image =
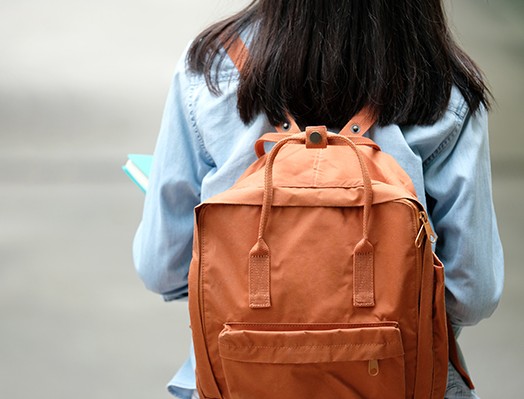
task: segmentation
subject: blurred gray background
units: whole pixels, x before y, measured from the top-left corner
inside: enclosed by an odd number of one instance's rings
[[[143,197],[119,169],[129,152],[152,152],[173,67],[189,40],[212,21],[242,7],[247,0],[103,0],[80,1],[74,0],[0,0],[0,398],[90,399],[115,398],[137,399],[168,398],[164,385],[185,358],[189,334],[185,303],[164,304],[160,298],[145,290],[135,274],[131,257],[131,240],[140,219]],[[522,126],[524,94],[524,0],[448,0],[450,18],[460,42],[484,69],[497,101],[491,119],[491,135],[494,193],[505,250],[507,275],[504,299],[495,315],[475,328],[466,329],[460,339],[481,398],[522,398],[519,374],[522,370],[524,320],[522,316],[524,272],[518,253],[524,230],[524,212],[521,205],[524,194],[524,136]]]

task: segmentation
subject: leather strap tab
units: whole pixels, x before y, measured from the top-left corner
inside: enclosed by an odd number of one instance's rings
[[[271,307],[270,294],[270,280],[271,276],[270,259],[270,253],[269,248],[263,239],[260,238],[250,252],[249,257],[249,308],[267,308]]]
[[[370,106],[365,106],[346,124],[340,132],[340,134],[347,136],[363,136],[371,127],[376,121],[376,118],[371,110]]]
[[[374,287],[374,247],[368,240],[364,238],[356,245],[354,252],[353,277],[353,305],[356,307],[371,307],[375,306]]]
[[[292,116],[288,113],[286,115],[287,122],[284,123],[279,125],[275,126],[275,129],[280,133],[287,133],[288,135],[293,134],[300,133],[301,131],[300,127],[298,125]]]
[[[326,148],[328,144],[327,131],[326,126],[311,126],[306,128],[306,148],[311,149],[319,149]]]

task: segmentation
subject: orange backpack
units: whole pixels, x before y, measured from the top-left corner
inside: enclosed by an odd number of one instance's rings
[[[201,399],[282,399],[443,398],[446,388],[448,361],[448,336],[444,298],[444,269],[431,249],[435,238],[426,212],[418,201],[411,180],[394,159],[381,151],[373,141],[362,136],[373,123],[365,109],[338,134],[329,133],[324,126],[309,127],[303,132],[266,134],[257,142],[256,149],[259,158],[230,189],[204,202],[196,208],[193,254],[189,276],[189,308],[196,359],[197,386]],[[263,152],[266,141],[277,142],[268,155]],[[232,50],[230,54],[240,68],[243,59]]]

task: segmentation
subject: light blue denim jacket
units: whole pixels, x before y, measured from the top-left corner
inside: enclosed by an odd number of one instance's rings
[[[187,278],[192,249],[193,208],[202,201],[229,188],[256,158],[253,148],[258,137],[274,129],[262,114],[247,126],[241,121],[237,112],[236,95],[238,73],[227,56],[219,73],[221,96],[211,94],[202,76],[187,72],[184,53],[173,76],[156,147],[142,220],[135,237],[133,248],[136,269],[147,288],[162,295],[166,301],[186,298],[187,294]],[[474,325],[494,311],[501,295],[503,283],[503,256],[492,199],[487,114],[484,109],[472,115],[459,90],[453,89],[447,112],[433,126],[374,126],[368,134],[384,151],[394,156],[413,181],[420,201],[429,207],[430,218],[439,237],[435,251],[445,265],[447,310],[455,327]],[[192,364],[188,363],[175,384],[194,387],[194,375],[186,369]]]

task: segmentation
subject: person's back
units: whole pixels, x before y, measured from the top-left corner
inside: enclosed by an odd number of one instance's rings
[[[164,295],[165,299],[178,299],[187,296],[187,271],[191,255],[193,208],[202,201],[230,187],[248,165],[256,158],[252,150],[254,142],[261,134],[274,130],[272,125],[284,125],[289,113],[301,127],[323,124],[336,131],[366,105],[379,119],[368,135],[397,160],[412,179],[420,201],[426,205],[439,239],[436,249],[446,268],[446,300],[449,317],[455,329],[474,324],[492,313],[501,294],[503,259],[492,203],[486,114],[487,92],[479,72],[469,58],[456,47],[447,29],[440,0],[365,1],[257,0],[239,14],[204,31],[193,43],[188,52],[188,65],[182,60],[175,74],[158,143],[142,222],[135,240],[134,249],[137,269],[149,288]],[[239,35],[245,39],[250,54],[240,75],[223,49]],[[475,397],[451,368],[447,397]]]

